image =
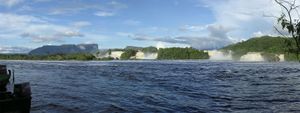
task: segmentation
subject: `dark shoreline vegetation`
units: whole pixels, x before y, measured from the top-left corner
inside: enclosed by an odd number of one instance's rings
[[[160,60],[167,60],[171,59],[169,60],[184,59],[209,59],[209,57],[208,53],[203,51],[204,50],[199,50],[191,48],[163,48],[158,50],[158,54],[157,59]]]
[[[79,53],[77,54],[65,54],[45,55],[38,55],[18,54],[0,54],[0,60],[59,60],[80,60],[82,61],[99,60],[103,61],[108,60],[120,60],[109,57],[103,58],[96,58],[94,54],[83,53]],[[169,48],[161,49],[157,50],[156,48],[152,47],[148,47],[146,48],[142,48],[142,52],[144,52],[153,53],[158,52],[158,56],[157,60],[173,60],[192,59],[208,59],[209,57],[207,52],[196,50],[198,49],[188,48]],[[121,56],[121,60],[138,60],[134,57],[138,51],[138,49],[126,48],[121,51],[125,51],[124,52]],[[108,51],[111,52],[111,50]]]

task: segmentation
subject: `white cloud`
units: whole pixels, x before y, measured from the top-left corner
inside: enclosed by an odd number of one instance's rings
[[[18,11],[16,12],[22,12],[29,11],[33,11],[33,8],[31,6],[25,5],[23,6],[22,6],[16,10]]]
[[[255,37],[260,37],[265,35],[267,34],[265,34],[260,31],[256,32],[254,32],[253,35]]]
[[[0,0],[0,5],[7,6],[5,7],[10,7],[14,6],[23,2],[23,0]]]
[[[33,0],[36,2],[49,2],[53,0],[51,0]]]
[[[36,24],[46,24],[47,22],[38,18],[32,16],[24,15],[20,15],[4,13],[0,13],[0,27],[1,31],[0,32],[3,34],[8,33],[6,34],[19,32],[24,30],[30,25],[33,23]]]
[[[50,9],[49,14],[50,15],[67,15],[79,13],[80,11],[84,11],[85,10],[90,9],[90,7],[84,6],[85,7],[81,6],[83,7],[77,6],[64,6],[66,7],[61,7]]]
[[[138,34],[122,33],[122,35],[127,36],[133,39],[133,40],[144,41],[149,41],[162,42],[172,44],[178,44],[189,45],[195,48],[200,49],[217,49],[225,46],[234,42],[236,42],[236,40],[229,36],[228,37],[228,32],[232,30],[229,28],[227,28],[221,25],[215,24],[211,24],[209,25],[204,26],[200,29],[207,30],[205,31],[209,32],[208,36],[197,36],[193,35],[189,36],[164,36],[166,37],[158,36],[154,36],[143,34]]]
[[[205,30],[206,26],[198,25],[185,25],[180,28],[178,29],[181,31],[197,31],[195,32]]]
[[[185,25],[179,28],[179,31],[183,31],[182,32],[172,36],[173,35],[166,36],[156,35],[146,35],[151,33],[142,34],[140,33],[127,35],[131,38],[135,40],[144,41],[142,40],[151,41],[168,43],[177,44],[186,44],[199,49],[215,49],[223,47],[229,44],[256,36],[269,35],[279,35],[275,29],[274,31],[274,26],[278,27],[275,17],[268,17],[265,15],[272,16],[279,16],[282,10],[273,0],[250,0],[252,1],[244,0],[200,0],[202,4],[197,6],[208,8],[212,11],[216,21],[210,24],[204,25]],[[285,34],[287,33],[282,30],[279,30]],[[300,1],[296,2],[300,3]]]
[[[29,38],[34,42],[40,43],[51,42],[63,42],[66,38],[79,37],[83,37],[84,35],[80,33],[77,29],[64,26],[57,25],[51,24],[39,24],[41,25],[36,24],[32,24],[32,25],[27,26],[26,30],[22,31],[23,33],[20,35],[25,38]]]
[[[195,48],[200,49],[217,49],[225,46],[230,44],[234,42],[236,42],[237,41],[227,34],[231,31],[231,28],[228,28],[218,24],[212,24],[208,25],[201,27],[201,29],[206,31],[209,33],[208,36],[180,36],[173,39],[178,41],[180,41],[175,43],[177,43],[182,42],[180,43],[188,44]]]
[[[276,4],[274,0],[213,0],[215,1],[207,0],[201,0],[202,5],[204,5],[208,8],[212,10],[216,20],[215,23],[232,29],[233,30],[228,33],[230,34],[237,38],[249,38],[253,36],[253,34],[258,34],[255,32],[259,31],[263,34],[279,34],[275,31],[273,26],[277,24],[277,19],[273,17],[276,16],[280,16],[281,12],[281,7],[277,4]],[[297,4],[299,4],[300,2],[299,0],[296,0]]]
[[[105,17],[114,16],[115,14],[116,13],[102,11],[99,11],[95,13],[96,16]]]
[[[0,47],[0,53],[27,53],[31,50],[33,50],[31,48],[21,47]]]
[[[278,35],[277,31],[275,30],[273,26],[279,27],[278,26],[275,18],[267,17],[264,15],[280,15],[281,9],[273,0],[253,0],[249,1],[245,0],[213,0],[215,1],[207,0],[200,0],[202,4],[197,4],[196,7],[203,7],[211,9],[216,20],[213,24],[201,25],[185,25],[179,28],[179,31],[182,31],[181,36],[174,36],[171,38],[165,38],[167,37],[153,39],[151,40],[172,43],[176,43],[187,44],[199,49],[215,49],[223,47],[229,44],[243,40],[246,38],[250,38],[254,36],[273,35]],[[285,34],[287,34],[285,30],[279,30]],[[144,39],[139,37],[138,37],[139,40]],[[145,41],[150,38],[144,38]]]
[[[6,36],[4,37],[0,37],[1,38],[8,38],[6,37],[16,38],[21,36],[25,38],[28,38],[34,42],[43,42],[41,43],[50,42],[60,42],[65,40],[65,38],[77,37],[81,37],[84,35],[80,33],[80,29],[77,28],[73,26],[67,26],[57,25],[49,22],[40,18],[34,17],[35,16],[21,15],[4,13],[0,13],[0,30],[1,36]],[[81,22],[76,24],[80,25],[79,24],[83,25],[83,22]]]
[[[110,16],[114,16],[120,10],[121,10],[128,7],[127,6],[126,4],[114,1],[106,3],[94,3],[79,1],[59,1],[60,5],[54,7],[48,8],[49,10],[49,14],[52,15],[68,15],[77,14],[85,11],[92,10],[96,11],[93,15],[105,17]]]
[[[112,1],[108,3],[109,6],[114,9],[122,9],[127,8],[129,7],[125,4],[120,2],[114,1]]]
[[[158,48],[164,48],[177,47],[183,47],[181,48],[190,47],[192,46],[185,44],[178,44],[163,42],[157,42],[155,47]]]
[[[71,31],[68,31],[64,32],[57,32],[56,34],[52,34],[46,35],[35,33],[24,33],[20,35],[25,38],[29,38],[33,40],[31,41],[38,43],[53,42],[61,42],[65,41],[63,39],[66,37],[82,37],[83,35],[78,32]]]

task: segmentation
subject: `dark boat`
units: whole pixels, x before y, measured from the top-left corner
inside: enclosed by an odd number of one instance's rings
[[[10,70],[7,70],[5,65],[0,65],[0,113],[30,113],[31,103],[31,91],[30,84],[28,83],[14,84],[14,72]],[[7,87],[10,82],[12,82],[12,88],[10,92],[7,88]]]

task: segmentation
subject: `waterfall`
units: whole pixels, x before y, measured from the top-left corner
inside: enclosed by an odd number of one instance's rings
[[[225,53],[221,51],[215,50],[211,50],[213,51],[207,51],[210,57],[209,59],[212,60],[232,60],[232,57],[231,52],[227,53]]]
[[[139,51],[138,53],[137,51],[136,58],[137,59],[156,59],[157,57],[157,53],[146,53]]]
[[[265,61],[263,57],[260,52],[249,52],[245,55],[241,56],[240,61]]]

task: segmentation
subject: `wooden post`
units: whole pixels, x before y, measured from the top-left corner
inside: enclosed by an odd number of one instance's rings
[[[7,75],[7,70],[6,65],[0,65],[0,75]]]

